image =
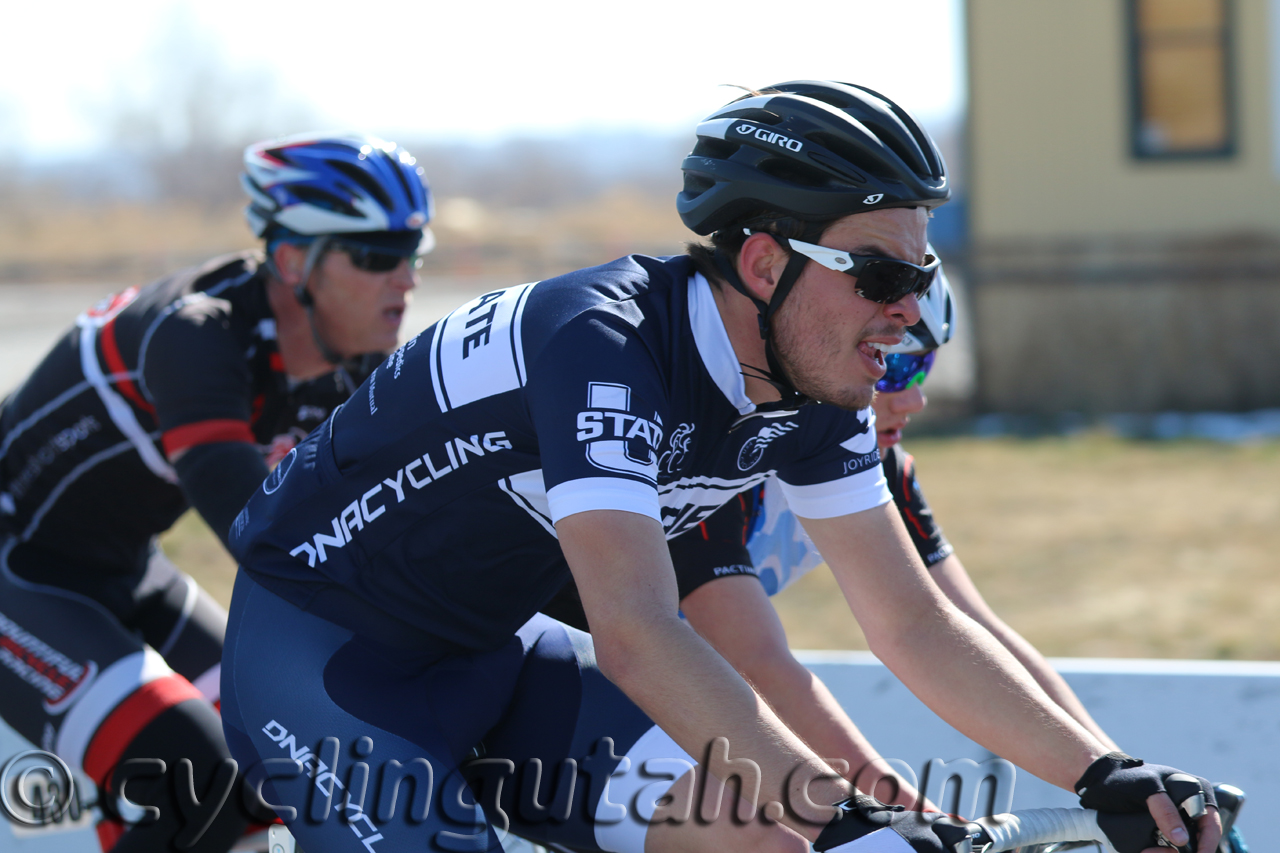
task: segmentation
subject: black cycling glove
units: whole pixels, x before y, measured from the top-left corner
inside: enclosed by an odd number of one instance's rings
[[[1189,783],[1192,779],[1197,783],[1204,798],[1203,806],[1217,806],[1213,790],[1207,780],[1164,765],[1149,764],[1120,752],[1113,752],[1096,759],[1088,768],[1074,787],[1082,807],[1109,812],[1148,812],[1147,799],[1154,794],[1169,791],[1170,777],[1179,776],[1185,779],[1173,781]],[[1187,793],[1175,790],[1171,795],[1177,805],[1181,807],[1188,797]],[[1196,814],[1196,808],[1186,806],[1186,811]]]
[[[1149,814],[1147,799],[1155,793],[1167,793],[1178,808],[1190,838],[1187,848],[1195,849],[1197,845],[1198,818],[1211,806],[1217,806],[1213,787],[1206,779],[1187,774],[1168,766],[1149,764],[1120,752],[1112,752],[1094,761],[1074,786],[1083,807],[1100,811],[1099,824],[1111,839],[1113,833],[1140,832],[1135,821],[1117,821],[1118,818]],[[1114,846],[1123,853],[1128,849],[1139,850],[1151,845],[1125,839],[1126,846],[1113,839]]]
[[[1116,813],[1098,812],[1097,821],[1099,827],[1106,836],[1111,846],[1119,853],[1137,853],[1150,848],[1167,846],[1160,841],[1160,834],[1156,824],[1149,812],[1120,814]],[[1196,833],[1192,832],[1190,846],[1194,849]]]
[[[904,853],[953,853],[952,844],[969,834],[963,827],[936,821],[942,816],[936,812],[927,817],[919,812],[905,810],[902,805],[889,806],[866,794],[857,794],[851,798],[835,805],[841,811],[823,830],[813,845],[819,853],[830,850],[834,853],[856,853],[861,850],[880,852],[898,850]]]

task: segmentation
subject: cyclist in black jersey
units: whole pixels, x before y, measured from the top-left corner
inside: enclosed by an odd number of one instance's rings
[[[308,135],[254,144],[246,150],[243,183],[251,198],[246,217],[267,251],[229,255],[105,299],[82,314],[21,386],[0,403],[0,716],[26,739],[59,755],[98,784],[105,810],[129,818],[130,806],[118,806],[116,768],[131,758],[163,759],[170,768],[193,761],[195,790],[204,792],[227,753],[217,709],[226,612],[158,549],[155,538],[193,506],[225,544],[232,519],[275,464],[347,398],[375,363],[396,346],[401,318],[416,280],[416,255],[430,246],[430,197],[419,167],[403,148],[371,137]],[[166,797],[172,781],[150,778],[128,783],[130,802],[161,806],[160,821],[131,828],[114,818],[98,827],[103,849],[162,850],[180,826],[180,814]],[[227,849],[245,828],[247,814],[229,805],[192,849],[213,853]]]
[[[1150,811],[1175,844],[1190,840],[1163,785],[1176,770],[1113,753],[1048,698],[1010,654],[939,592],[915,553],[883,478],[869,406],[888,351],[916,321],[938,265],[926,247],[927,210],[948,197],[945,169],[929,137],[902,108],[864,87],[795,80],[728,104],[701,124],[677,207],[687,225],[714,244],[671,259],[638,256],[477,297],[395,351],[333,416],[285,458],[232,523],[230,545],[240,564],[224,650],[223,721],[229,747],[257,776],[307,852],[489,849],[502,829],[572,849],[807,851],[936,851],[943,840],[914,813],[889,812],[859,797],[678,614],[678,591],[666,540],[688,535],[717,508],[773,476],[829,563],[876,653],[927,703],[968,736],[1088,802],[1118,812]],[[591,636],[538,613],[572,575],[579,588]],[[1198,853],[1212,851],[1220,830],[1209,807]],[[706,822],[689,819],[697,793]],[[467,797],[461,786],[470,773],[479,793]],[[720,783],[737,771],[741,793]]]

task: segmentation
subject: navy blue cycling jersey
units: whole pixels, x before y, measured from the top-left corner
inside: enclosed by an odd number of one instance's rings
[[[630,257],[535,284],[487,293],[453,312],[391,355],[332,418],[283,460],[232,526],[232,550],[255,581],[291,602],[374,640],[447,652],[497,648],[553,596],[570,576],[553,529],[560,518],[587,510],[627,510],[659,520],[670,539],[698,524],[727,500],[777,472],[790,506],[802,517],[823,518],[858,512],[890,501],[868,409],[852,413],[821,404],[766,417],[755,412],[709,286],[686,258]]]

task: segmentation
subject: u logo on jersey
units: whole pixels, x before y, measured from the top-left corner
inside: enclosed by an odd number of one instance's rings
[[[580,442],[587,442],[586,458],[594,466],[607,471],[630,474],[642,477],[654,484],[657,480],[657,447],[662,443],[663,431],[660,417],[655,413],[653,421],[629,413],[631,390],[627,385],[610,383],[590,382],[588,386],[588,409],[578,413],[576,438]]]

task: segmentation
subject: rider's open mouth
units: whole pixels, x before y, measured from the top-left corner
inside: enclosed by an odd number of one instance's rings
[[[882,369],[885,365],[884,356],[890,345],[886,344],[865,341],[858,345],[859,351],[866,357],[877,364]]]

